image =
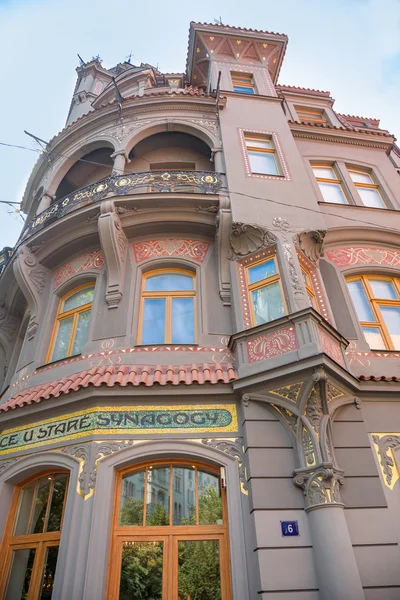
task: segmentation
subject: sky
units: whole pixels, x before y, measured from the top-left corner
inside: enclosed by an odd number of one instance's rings
[[[132,50],[132,63],[146,62],[158,66],[162,72],[181,72],[185,69],[189,27],[190,21],[211,22],[220,16],[224,24],[288,34],[290,40],[278,83],[330,91],[335,101],[336,112],[381,119],[381,126],[400,138],[400,0],[236,0],[202,0],[196,3],[179,0],[157,0],[141,2],[132,0],[0,0],[0,58],[1,62],[0,107],[0,142],[36,148],[36,143],[24,134],[24,129],[47,141],[64,127],[76,79],[77,52],[87,61],[99,54],[105,67],[109,68],[125,60]],[[20,202],[30,173],[39,155],[31,151],[0,146],[0,201]],[[23,224],[21,217],[6,205],[0,203],[0,249],[15,244]]]

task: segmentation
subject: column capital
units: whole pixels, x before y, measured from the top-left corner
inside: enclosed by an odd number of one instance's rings
[[[330,506],[337,506],[344,507],[340,494],[340,485],[344,484],[344,471],[338,468],[331,463],[320,463],[319,465],[310,468],[296,469],[293,480],[294,484],[302,488],[304,493],[306,503],[305,510],[308,511],[318,508]]]

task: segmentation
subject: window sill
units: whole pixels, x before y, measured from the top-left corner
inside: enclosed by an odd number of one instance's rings
[[[78,353],[76,354],[67,356],[63,358],[58,359],[53,361],[47,362],[37,367],[37,369],[41,369],[47,367],[56,365],[61,362],[70,360],[71,359],[79,357],[83,353]]]
[[[325,205],[331,207],[340,207],[353,208],[365,210],[382,211],[386,213],[388,212],[391,213],[399,213],[400,211],[399,209],[390,208],[370,207],[362,205],[348,203],[348,204],[333,203],[333,202],[318,201],[319,206],[323,206]]]

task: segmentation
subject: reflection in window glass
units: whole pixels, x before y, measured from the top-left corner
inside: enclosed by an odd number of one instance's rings
[[[275,282],[267,286],[258,289],[251,292],[251,294],[253,305],[256,325],[269,322],[275,319],[277,319],[284,315],[284,310],[279,283]]]
[[[160,526],[169,525],[169,511],[170,483],[170,469],[168,465],[167,467],[149,467],[148,472],[148,477],[146,495],[146,525],[155,526]]]
[[[194,469],[186,466],[185,467],[173,466],[173,495],[172,499],[173,503],[172,510],[172,525],[194,525],[196,522],[196,509],[195,482]]]
[[[400,306],[384,306],[380,305],[380,309],[382,313],[386,326],[388,330],[395,350],[400,350]]]
[[[197,541],[187,540],[178,542],[178,596],[179,600],[221,600],[220,566],[219,545],[218,540],[205,540]]]
[[[46,557],[43,572],[39,600],[50,600],[52,597],[54,582],[56,568],[58,555],[58,546],[54,546],[52,547],[48,547],[46,551]]]
[[[26,600],[28,595],[35,555],[35,548],[28,549],[13,550],[11,567],[9,573],[8,581],[4,600]]]
[[[266,278],[277,274],[277,271],[274,259],[271,259],[248,269],[249,276],[249,280],[250,284],[255,283],[262,280]]]
[[[204,525],[223,525],[222,508],[222,500],[220,495],[219,478],[213,474],[201,471],[199,471],[198,474],[199,524]]]
[[[360,196],[364,206],[374,208],[387,208],[384,202],[382,197],[377,189],[367,188],[358,187],[357,190]]]
[[[40,533],[44,531],[44,526],[49,493],[50,490],[51,476],[47,477],[44,477],[39,480],[37,488],[36,495],[30,528],[29,533]]]
[[[36,480],[30,484],[24,487],[21,496],[19,508],[15,527],[14,531],[14,535],[25,535],[27,532],[33,499],[35,491],[36,485]]]
[[[81,353],[84,344],[85,344],[87,337],[88,328],[90,320],[91,311],[89,310],[79,314],[75,333],[75,337],[72,349],[72,355]]]
[[[354,281],[350,281],[347,283],[353,303],[360,321],[373,322],[376,320],[369,304],[367,296],[361,280],[356,280]]]
[[[379,328],[371,327],[362,327],[365,337],[365,338],[371,349],[378,350],[382,350],[386,348],[386,347]]]
[[[194,298],[181,298],[177,297],[172,299],[172,344],[190,344],[194,343]]]
[[[142,344],[163,344],[165,339],[165,319],[166,299],[162,298],[146,298],[144,302],[143,329],[142,336]]]
[[[94,288],[85,288],[69,296],[64,302],[62,312],[66,312],[73,309],[77,308],[93,301]]]
[[[52,360],[55,361],[65,357],[68,353],[68,347],[72,330],[73,324],[73,317],[69,317],[59,321],[57,334],[56,339],[54,346],[54,350],[52,356]]]
[[[170,273],[168,274],[150,276],[146,278],[146,285],[145,287],[146,291],[178,291],[193,290],[193,278],[189,276]]]
[[[342,204],[348,204],[348,202],[340,184],[333,184],[325,182],[318,182],[323,197],[325,202],[335,203]]]
[[[144,511],[144,495],[145,471],[141,471],[126,475],[122,479],[122,483],[120,504],[119,525],[123,526],[134,525],[143,525]]]
[[[64,473],[54,475],[53,486],[50,509],[46,531],[60,531],[62,519],[64,503],[68,479],[68,475]]]
[[[384,299],[397,299],[398,297],[397,293],[393,284],[391,281],[369,279],[370,284],[375,298]]]
[[[163,547],[163,542],[159,541],[148,541],[144,542],[132,541],[123,542],[121,571],[120,576],[120,583],[119,600],[162,600]]]

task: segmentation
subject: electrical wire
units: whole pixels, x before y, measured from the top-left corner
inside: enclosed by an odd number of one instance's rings
[[[289,208],[304,210],[306,211],[315,213],[321,216],[326,215],[342,218],[341,219],[357,223],[360,225],[371,225],[375,228],[391,231],[394,229],[381,225],[377,225],[376,223],[348,217],[325,211],[320,211],[309,207],[305,207],[297,205],[292,205],[276,200],[251,195],[236,191],[230,190],[229,193],[238,195],[249,198],[260,200]],[[46,155],[47,151],[40,150],[18,145],[0,142],[0,145],[3,146],[26,150]],[[82,162],[104,167],[109,167],[112,165],[88,160],[79,157],[75,162]],[[49,151],[49,157],[61,157],[69,159],[73,159],[73,157],[63,154],[52,154]]]

